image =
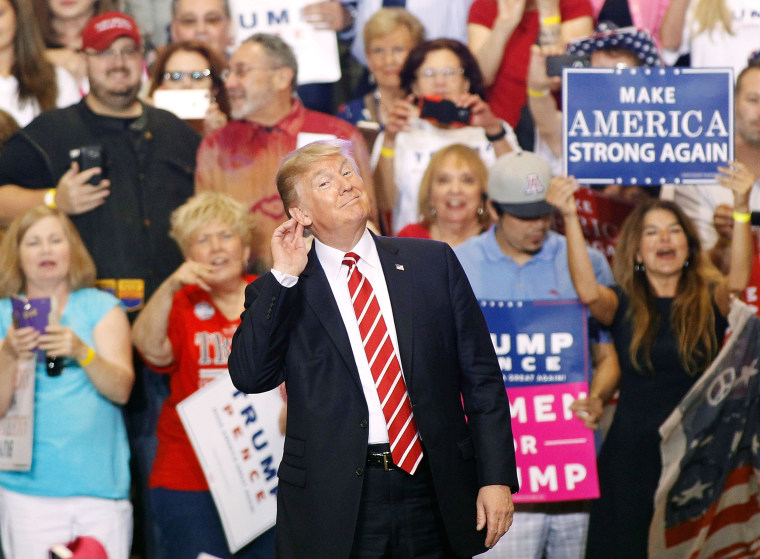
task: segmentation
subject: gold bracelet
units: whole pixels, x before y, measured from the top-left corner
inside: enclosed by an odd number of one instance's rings
[[[79,361],[80,366],[85,367],[87,366],[93,361],[96,354],[95,350],[90,346],[88,346],[88,350],[87,354],[85,358]]]
[[[546,26],[557,25],[561,23],[561,15],[559,14],[555,14],[557,15],[545,17],[541,19],[541,25]]]
[[[382,157],[391,158],[393,158],[395,153],[394,149],[390,148],[382,147],[380,153]]]
[[[46,191],[43,199],[44,205],[52,209],[57,209],[56,200],[56,188],[51,188]]]
[[[549,91],[548,89],[540,90],[535,90],[528,88],[527,93],[529,97],[538,98],[544,97],[548,95]]]
[[[746,213],[734,211],[733,214],[733,219],[735,222],[742,223],[749,223],[751,220],[751,213],[748,212]]]
[[[604,401],[597,392],[593,392],[589,394],[589,398],[594,398],[598,399],[604,403]]]

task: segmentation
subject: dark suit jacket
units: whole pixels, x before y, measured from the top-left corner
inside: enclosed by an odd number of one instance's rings
[[[278,472],[277,551],[281,558],[340,558],[349,557],[360,503],[368,440],[368,412],[348,336],[324,272],[313,249],[295,287],[283,288],[270,272],[248,286],[242,322],[233,339],[229,368],[235,387],[247,393],[267,391],[286,381],[288,397],[288,416],[283,459]],[[484,551],[485,531],[475,532],[476,499],[479,486],[497,484],[518,488],[507,395],[485,321],[462,268],[449,246],[432,240],[375,238],[391,301],[403,371],[449,541],[456,554],[470,556]]]

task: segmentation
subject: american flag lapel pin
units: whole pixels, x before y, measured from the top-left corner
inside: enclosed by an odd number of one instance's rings
[[[395,266],[395,268],[399,271],[404,271],[405,267],[401,264],[396,263]]]

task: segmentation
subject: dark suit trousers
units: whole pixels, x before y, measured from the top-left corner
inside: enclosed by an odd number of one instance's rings
[[[351,559],[461,559],[453,553],[448,543],[437,503],[427,460],[423,459],[414,477],[401,470],[386,471],[381,468],[371,467],[366,468],[359,514],[351,555]]]

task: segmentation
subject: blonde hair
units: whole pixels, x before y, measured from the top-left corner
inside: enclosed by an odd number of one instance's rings
[[[335,139],[314,142],[306,145],[286,155],[281,164],[276,176],[276,184],[287,216],[291,218],[289,209],[298,199],[297,187],[298,183],[302,178],[316,162],[324,158],[337,155],[344,157],[351,165],[355,174],[359,176],[358,167],[352,156],[352,142],[345,140]]]
[[[70,264],[67,279],[69,290],[74,291],[95,285],[96,271],[95,265],[80,236],[70,219],[62,211],[41,205],[30,209],[13,220],[0,243],[0,297],[6,297],[26,291],[26,279],[21,265],[20,254],[20,245],[28,230],[41,219],[51,217],[58,219],[62,226],[64,234],[70,245]]]
[[[380,8],[365,24],[363,30],[363,37],[365,50],[369,48],[370,43],[374,40],[388,35],[400,27],[403,26],[407,28],[412,38],[412,46],[415,46],[423,42],[425,38],[425,29],[421,22],[412,14],[404,8],[396,7],[390,8]]]
[[[680,278],[671,310],[671,326],[677,342],[679,358],[684,369],[691,375],[699,374],[710,362],[720,347],[720,342],[715,327],[712,292],[720,281],[721,275],[704,256],[696,228],[679,206],[672,202],[654,199],[637,206],[625,221],[618,239],[613,269],[615,279],[630,301],[627,317],[632,323],[633,332],[629,352],[631,363],[639,370],[643,370],[639,361],[642,356],[645,368],[654,371],[651,352],[657,327],[662,317],[657,314],[655,296],[644,271],[636,271],[636,255],[639,250],[643,233],[645,216],[652,210],[659,209],[667,211],[674,215],[686,235],[688,247],[688,259]]]
[[[241,238],[244,246],[250,246],[255,226],[251,215],[242,204],[225,194],[217,192],[202,192],[188,199],[185,203],[174,210],[171,215],[169,236],[177,242],[183,254],[187,256],[189,252],[192,235],[200,228],[213,220],[217,220],[231,227],[236,234]]]
[[[732,34],[732,15],[731,11],[728,7],[725,0],[697,0],[692,14],[694,22],[697,24],[697,34],[701,34],[706,31],[711,34],[717,27],[722,27],[727,33]]]
[[[430,199],[433,183],[437,173],[446,160],[450,158],[468,168],[475,176],[479,183],[482,196],[482,207],[484,211],[476,217],[483,226],[490,222],[490,216],[485,207],[485,196],[487,192],[488,171],[480,156],[476,150],[463,144],[452,144],[441,149],[433,154],[421,180],[418,201],[418,211],[422,218],[422,226],[429,227],[435,220],[431,213],[432,207]]]

